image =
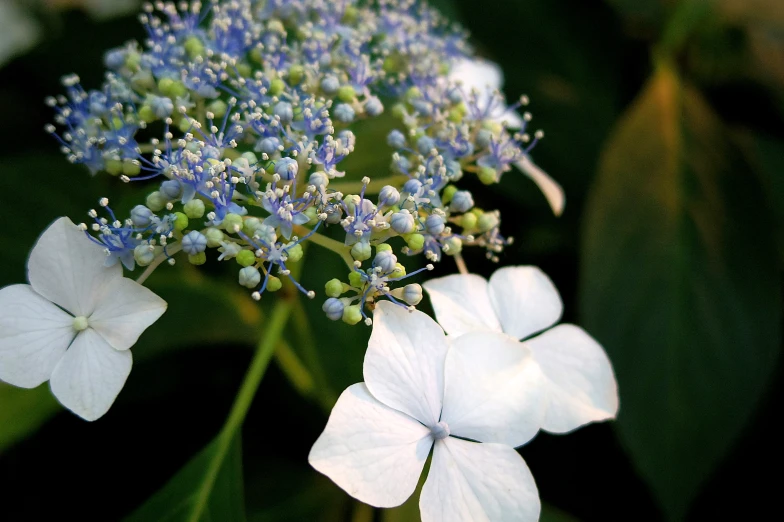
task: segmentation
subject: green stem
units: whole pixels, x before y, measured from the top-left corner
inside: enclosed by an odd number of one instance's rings
[[[365,190],[365,195],[379,193],[385,185],[399,186],[409,180],[408,176],[402,175],[396,175],[377,179],[370,182]],[[357,194],[362,191],[363,185],[361,181],[347,181],[345,182],[330,182],[329,188],[340,192],[344,194]]]
[[[201,518],[218,474],[234,438],[242,424],[260,383],[265,373],[289,317],[293,304],[291,299],[281,295],[268,319],[263,337],[257,347],[255,354],[237,395],[226,422],[218,436],[215,455],[211,462],[197,495],[197,499],[188,521],[193,522],[198,522]]]
[[[166,253],[161,254],[157,257],[148,265],[146,269],[135,281],[139,284],[143,284],[146,280],[161,263],[180,251],[181,249],[181,243],[177,243],[177,244],[170,248],[168,248]]]
[[[350,248],[342,243],[318,233],[309,236],[309,240],[318,245],[339,254],[347,265],[352,269],[354,261],[350,254]],[[294,225],[293,230],[298,236],[303,237],[312,231],[305,227],[298,225]]]
[[[681,51],[690,37],[705,23],[706,19],[710,16],[713,3],[705,0],[685,0],[678,3],[666,25],[660,41],[656,49],[659,59],[669,60]]]

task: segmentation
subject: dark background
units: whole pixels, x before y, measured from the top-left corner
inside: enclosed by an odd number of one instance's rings
[[[542,434],[520,450],[535,476],[545,508],[542,521],[750,520],[777,513],[782,434],[773,425],[781,410],[781,219],[784,207],[784,6],[780,1],[538,0],[438,1],[439,8],[469,29],[478,52],[505,69],[507,96],[530,95],[535,125],[547,131],[533,158],[565,187],[568,202],[563,217],[554,218],[534,185],[519,173],[507,173],[499,187],[470,186],[482,206],[501,209],[505,233],[517,239],[501,258],[501,265],[535,264],[552,276],[565,301],[565,321],[582,324],[607,348],[618,374],[621,402],[619,422],[587,426],[565,437]],[[118,520],[134,511],[215,436],[222,425],[251,354],[264,308],[239,294],[232,270],[210,263],[201,271],[159,269],[149,286],[169,301],[169,312],[134,346],[135,370],[110,413],[91,425],[60,409],[45,387],[23,392],[0,384],[0,521],[32,521],[75,516],[81,520]],[[78,220],[104,194],[122,211],[140,202],[146,190],[69,165],[42,127],[52,119],[43,97],[61,92],[59,77],[77,71],[87,89],[100,85],[104,50],[143,35],[133,16],[97,22],[78,9],[35,10],[45,34],[37,46],[0,67],[0,285],[23,282],[25,257],[40,231],[58,215]],[[365,515],[343,492],[308,467],[306,455],[327,420],[318,399],[299,394],[276,364],[264,378],[242,432],[246,511],[248,520],[362,520]],[[361,362],[369,328],[326,321],[318,299],[304,304],[312,323],[312,340],[292,325],[287,336],[294,347],[311,341],[317,349],[333,393],[361,379]],[[341,262],[312,245],[303,272],[303,284],[318,291],[325,280],[342,274]],[[655,94],[671,88],[663,71],[674,71],[681,110],[672,122]],[[495,267],[478,253],[465,253],[470,270],[489,277]],[[410,507],[374,515],[377,520],[411,520]],[[672,132],[679,132],[681,148],[670,157],[662,142]],[[680,195],[671,209],[661,201],[672,188]],[[454,264],[446,259],[433,276],[454,272]]]

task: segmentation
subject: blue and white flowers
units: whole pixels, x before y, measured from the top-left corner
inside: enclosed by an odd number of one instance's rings
[[[121,390],[131,370],[132,360],[130,349],[144,330],[158,319],[166,309],[166,303],[149,290],[123,276],[120,264],[105,266],[106,255],[101,248],[87,238],[84,232],[67,218],[59,218],[40,236],[28,259],[28,285],[18,284],[0,289],[0,379],[18,387],[33,388],[49,380],[53,393],[63,405],[84,419],[93,421],[106,413]]]

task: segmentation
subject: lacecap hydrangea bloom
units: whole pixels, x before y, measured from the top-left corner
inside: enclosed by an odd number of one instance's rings
[[[71,162],[85,166],[92,174],[109,174],[127,182],[157,181],[159,185],[125,217],[118,217],[106,206],[102,216],[92,212],[90,229],[108,253],[110,262],[120,261],[128,270],[173,261],[180,250],[191,264],[202,265],[210,257],[234,265],[238,281],[255,299],[281,288],[281,278],[291,279],[290,266],[303,257],[303,243],[308,240],[341,256],[350,273],[326,281],[324,311],[329,318],[349,323],[372,322],[368,314],[379,299],[388,299],[404,307],[414,307],[422,297],[420,286],[408,283],[404,258],[421,255],[433,264],[468,247],[483,248],[492,259],[511,241],[502,235],[499,211],[477,207],[472,193],[459,185],[464,176],[476,176],[485,184],[499,183],[503,175],[528,158],[541,133],[528,134],[529,113],[519,116],[515,110],[529,101],[524,97],[509,107],[498,90],[500,79],[466,67],[474,58],[465,34],[424,3],[412,0],[379,0],[375,2],[304,0],[218,0],[207,2],[151,2],[140,18],[148,36],[143,43],[131,42],[106,53],[107,78],[99,88],[85,89],[75,75],[64,78],[65,94],[47,100],[57,114],[49,129]],[[391,129],[387,137],[389,168],[383,172],[345,172],[343,161],[369,144],[353,131],[359,122],[376,119]],[[317,293],[291,280],[309,298]]]

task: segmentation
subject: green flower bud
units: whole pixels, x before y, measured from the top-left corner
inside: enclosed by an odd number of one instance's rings
[[[155,253],[153,248],[152,250],[148,244],[139,244],[134,249],[134,258],[136,262],[139,266],[148,266],[155,258]]]
[[[195,219],[201,218],[205,212],[205,206],[203,201],[199,199],[192,199],[185,204],[183,209],[185,214],[188,218]]]
[[[339,88],[337,95],[338,99],[344,102],[349,103],[353,101],[356,96],[356,92],[352,86],[348,85],[344,85]]]
[[[194,120],[191,118],[186,116],[181,119],[178,124],[179,130],[184,133],[188,132],[192,130]]]
[[[396,263],[395,268],[392,273],[391,276],[393,278],[400,278],[405,276],[407,272],[406,271],[405,266],[400,263]]]
[[[165,197],[158,191],[154,191],[147,196],[145,203],[148,208],[154,212],[157,212],[165,208],[167,201]]]
[[[381,243],[381,244],[376,245],[376,252],[377,254],[384,251],[391,251],[393,250],[391,246],[389,244],[385,243]]]
[[[129,52],[126,56],[125,62],[125,66],[131,71],[135,71],[139,68],[141,61],[141,54],[134,52]]]
[[[286,247],[286,250],[288,258],[287,261],[295,263],[302,259],[304,252],[302,247],[300,244],[296,244],[290,247]]]
[[[188,227],[189,220],[186,214],[179,212],[174,212],[175,218],[173,225],[176,231],[182,231]]]
[[[485,212],[478,218],[477,227],[481,232],[485,232],[491,230],[499,225],[500,221],[497,212]]]
[[[289,70],[289,77],[288,77],[290,85],[297,85],[301,82],[304,77],[305,73],[304,67],[300,65],[293,65]]]
[[[462,240],[456,236],[452,236],[445,242],[443,250],[446,254],[451,256],[459,254],[462,250]]]
[[[341,21],[347,25],[351,25],[357,22],[359,14],[359,10],[353,6],[347,6],[344,11],[343,17]]]
[[[460,225],[466,230],[470,230],[475,228],[477,224],[478,218],[474,213],[468,213],[461,216],[460,221]]]
[[[230,233],[235,233],[242,229],[243,223],[242,216],[232,213],[230,213],[225,216],[222,225],[225,230]]]
[[[195,36],[190,36],[184,43],[184,48],[191,59],[195,58],[203,55],[205,49],[203,44],[199,38]]]
[[[213,113],[216,119],[221,118],[225,115],[228,108],[227,103],[219,99],[212,102],[207,106],[207,110]]]
[[[325,285],[325,293],[328,297],[332,297],[336,298],[343,294],[343,283],[336,278],[329,280]]]
[[[243,221],[243,232],[247,235],[252,237],[255,233],[256,229],[261,225],[261,221],[257,218],[253,217],[249,217]]]
[[[405,99],[408,101],[422,97],[422,93],[421,92],[417,87],[413,86],[409,88],[405,94]]]
[[[488,185],[495,184],[498,180],[498,176],[496,170],[492,168],[488,167],[480,167],[478,174],[477,174],[479,179],[483,184]]]
[[[125,159],[122,166],[123,174],[130,177],[136,176],[140,173],[141,169],[140,165],[136,161],[129,159]]]
[[[285,88],[285,82],[279,78],[275,78],[270,82],[270,86],[268,90],[268,94],[272,96],[277,96],[283,92]],[[291,72],[290,70],[290,79],[293,72],[293,67]]]
[[[205,263],[206,261],[206,253],[204,252],[199,252],[199,253],[192,255],[188,255],[188,260],[191,264],[196,265],[201,265]]]
[[[395,104],[391,109],[391,113],[394,117],[398,119],[402,119],[405,115],[406,111],[405,107],[401,104]]]
[[[442,200],[443,204],[447,205],[451,200],[454,195],[458,190],[457,186],[452,185],[448,185],[443,189],[442,196]]]
[[[360,273],[356,271],[351,271],[348,276],[349,284],[353,287],[357,288],[361,288],[364,284]]]
[[[304,215],[308,217],[309,219],[308,224],[314,224],[318,219],[318,209],[314,206],[310,206],[305,210]]]
[[[236,256],[236,260],[238,264],[244,267],[248,267],[256,263],[256,258],[254,252],[247,250],[241,250]]]
[[[216,228],[211,227],[205,230],[204,234],[207,239],[207,246],[211,248],[215,248],[219,247],[225,236],[222,231]]]
[[[342,319],[342,321],[350,325],[355,325],[359,323],[362,319],[361,310],[359,305],[352,305],[344,308]]]
[[[405,240],[409,248],[413,251],[417,251],[421,250],[424,246],[425,239],[422,234],[411,234],[404,237]]]
[[[276,292],[282,288],[282,282],[278,277],[270,275],[267,283],[266,290],[272,292]]]
[[[364,261],[368,259],[372,256],[372,252],[370,244],[365,242],[357,242],[352,246],[351,251],[351,255],[355,260]]]
[[[157,117],[151,107],[147,105],[143,105],[138,111],[138,115],[141,120],[149,123],[155,121]]]
[[[106,159],[105,162],[105,170],[111,175],[117,176],[122,173],[123,162],[119,159]]]

